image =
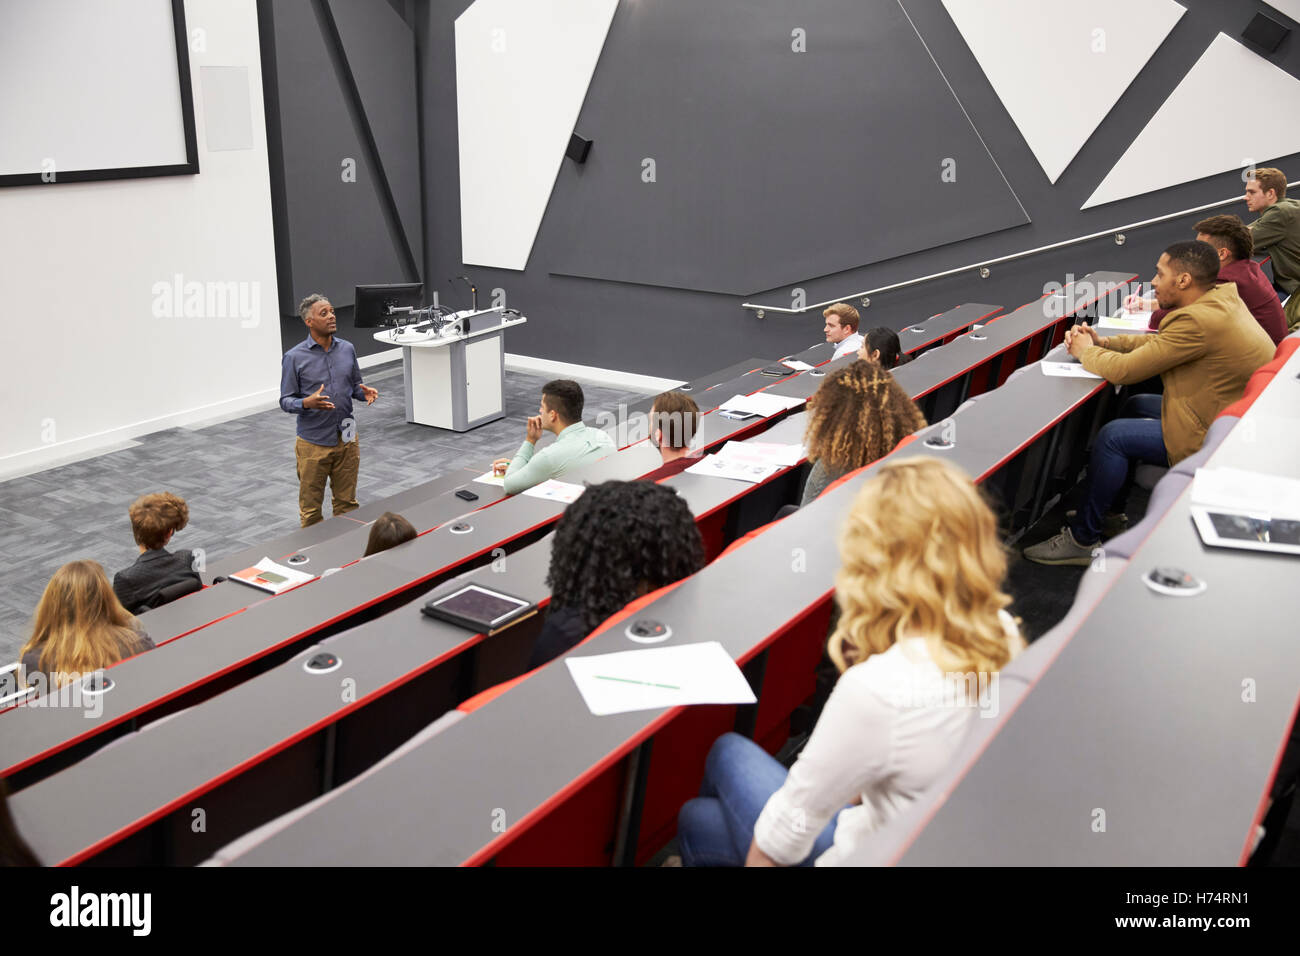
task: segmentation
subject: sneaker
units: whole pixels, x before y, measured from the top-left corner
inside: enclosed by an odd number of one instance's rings
[[[1083,545],[1078,543],[1067,525],[1057,536],[1023,550],[1023,555],[1027,560],[1044,565],[1065,566],[1078,566],[1087,567],[1091,565],[1093,558],[1092,551],[1096,545]]]
[[[1110,539],[1126,532],[1129,528],[1129,519],[1127,514],[1110,512],[1105,515],[1103,521],[1102,535],[1104,539]],[[1072,523],[1077,515],[1077,510],[1069,510],[1065,514],[1068,523]]]

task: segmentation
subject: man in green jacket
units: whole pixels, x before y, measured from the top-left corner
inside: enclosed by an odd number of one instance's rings
[[[570,380],[554,380],[543,386],[539,414],[528,418],[525,440],[513,459],[499,459],[493,463],[494,472],[504,471],[503,487],[507,494],[516,494],[552,478],[557,478],[567,470],[603,458],[614,450],[613,441],[606,432],[585,425],[582,421],[584,397],[580,384]],[[541,451],[535,451],[535,445],[545,430],[556,435],[556,441]]]
[[[1295,330],[1300,324],[1300,298],[1293,294],[1300,290],[1300,201],[1286,198],[1287,181],[1285,175],[1277,168],[1260,168],[1248,171],[1245,197],[1249,211],[1259,214],[1259,218],[1250,225],[1256,252],[1270,256],[1275,285],[1281,299],[1290,296],[1285,308],[1289,330]]]

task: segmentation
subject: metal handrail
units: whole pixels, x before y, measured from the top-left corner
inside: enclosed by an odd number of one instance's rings
[[[833,304],[861,297],[863,308],[870,306],[870,296],[977,269],[981,270],[981,278],[988,278],[987,267],[1114,234],[1117,244],[1122,244],[1125,240],[1124,231],[1136,229],[1241,201],[1242,197],[1238,195],[1232,198],[1117,227],[1000,257],[874,289],[868,290],[795,309],[749,302],[742,303],[742,308],[757,310],[757,317],[762,318],[767,311],[789,314],[800,314],[815,310],[821,310]]]

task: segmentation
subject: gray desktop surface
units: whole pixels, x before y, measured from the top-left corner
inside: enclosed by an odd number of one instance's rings
[[[936,343],[946,336],[967,328],[974,324],[990,318],[1001,311],[1001,306],[981,303],[965,303],[953,309],[898,330],[900,345],[905,354]]]
[[[357,865],[460,864],[493,841],[491,811],[500,807],[512,823],[539,808],[585,772],[634,745],[665,710],[594,718],[586,708],[559,660],[425,744],[287,828],[237,861],[239,865]],[[735,551],[721,557],[641,613],[673,628],[669,644],[719,640],[735,658],[745,658],[786,622],[827,596],[839,565],[836,532],[861,485],[851,481],[828,492]],[[1097,391],[1098,382],[1026,374],[1003,388],[1013,398],[1005,404],[980,404],[1002,419],[991,428],[961,441],[945,454],[978,478]],[[636,648],[618,628],[597,636],[573,654],[592,655]],[[790,556],[794,547],[802,549],[804,571],[793,574]],[[930,454],[918,440],[894,454]],[[665,482],[673,486],[704,480],[684,473]],[[792,420],[786,428],[797,433],[800,423]]]
[[[368,702],[376,691],[413,676],[481,639],[471,631],[425,616],[416,602],[304,650],[289,661],[196,706],[119,741],[72,766],[11,796],[11,808],[35,854],[48,864],[74,860],[100,844],[112,843],[125,830],[137,828],[276,746],[300,736]],[[504,575],[476,569],[441,585],[430,596],[447,593],[474,579],[536,602],[548,597],[545,580],[553,534],[509,557]],[[314,676],[303,669],[306,659],[326,649],[341,661],[338,671]],[[352,680],[350,701],[343,695],[344,680]]]
[[[773,359],[751,358],[684,383],[676,389],[685,391],[693,397],[719,383],[733,379],[747,372],[771,364]],[[653,406],[655,396],[649,396],[627,406],[625,412],[632,413],[637,412],[648,413]]]
[[[1063,311],[1068,318],[1099,300],[1111,297],[1135,276],[1131,273],[1100,272],[1090,274],[1082,279],[1096,292],[1062,303],[1046,296],[984,325],[977,333],[962,335],[938,349],[932,349],[893,371],[894,377],[915,397],[919,397],[965,374],[992,357],[1008,350],[1061,321]]]
[[[470,631],[428,618],[420,612],[421,601],[406,605],[300,653],[286,663],[94,755],[14,795],[13,809],[38,857],[51,863],[71,860],[118,833],[164,813],[217,778],[350,709],[343,701],[340,680],[352,679],[353,706],[363,706],[373,692],[410,678],[485,638]],[[550,599],[545,582],[553,534],[507,557],[501,570],[477,568],[437,587],[428,597],[449,593],[467,583],[479,583],[538,603]],[[697,516],[707,513],[744,495],[751,487],[742,482],[684,474],[670,480]],[[780,421],[756,440],[797,443],[804,427],[802,414]],[[340,658],[341,668],[329,675],[308,675],[302,668],[303,661],[324,647]],[[370,559],[381,565],[391,551]]]
[[[466,473],[465,477],[435,497],[409,506],[402,514],[421,533],[464,515],[469,511],[483,509],[507,497],[500,486],[476,482]],[[369,538],[371,525],[365,525],[300,551],[306,562],[294,566],[307,573],[320,574],[326,569],[340,567],[363,557]],[[477,501],[466,501],[456,496],[453,491],[463,487],[480,496]]]
[[[328,518],[307,528],[300,528],[287,534],[208,562],[201,575],[205,584],[210,584],[215,576],[225,576],[252,565],[262,558],[267,557],[277,560],[290,555],[301,549],[355,529],[359,522],[348,516],[337,516]],[[164,607],[170,607],[184,603],[185,598]]]
[[[983,480],[1081,405],[1108,386],[1106,382],[1095,379],[1047,376],[1041,372],[1041,362],[1025,366],[1025,371],[999,388],[982,394],[976,403],[963,409],[917,433],[917,440],[893,452],[896,459],[921,455],[949,460],[961,467],[976,481]],[[926,445],[926,440],[945,436],[945,431],[953,443],[952,448],[936,448]],[[1048,358],[1055,360],[1066,354],[1063,344],[1049,353]]]
[[[1188,513],[1190,489],[1185,490],[1056,659],[901,858],[905,865],[1101,865],[1224,866],[1241,864],[1296,706],[1300,670],[1294,639],[1300,610],[1296,557],[1203,546]],[[1300,422],[1300,354],[1283,368],[1206,464],[1300,477],[1300,448],[1294,439]],[[1155,567],[1178,567],[1207,581],[1207,591],[1191,598],[1153,593],[1141,579]]]

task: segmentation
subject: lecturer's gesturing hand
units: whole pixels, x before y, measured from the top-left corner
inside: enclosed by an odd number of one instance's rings
[[[379,395],[378,391],[372,387],[362,384],[361,389],[365,398],[367,406],[373,404]]]
[[[303,409],[333,409],[335,406],[330,402],[329,397],[323,393],[324,385],[323,382],[316,392],[308,396],[303,399]]]
[[[535,444],[541,437],[543,431],[541,415],[531,416],[527,419],[526,441]]]

